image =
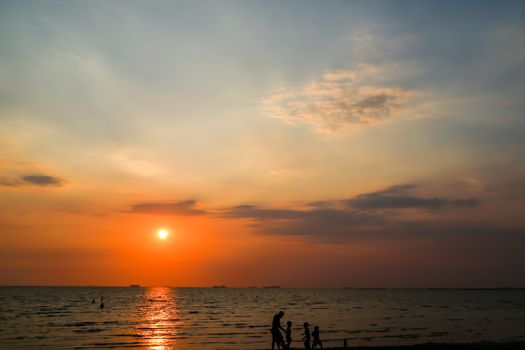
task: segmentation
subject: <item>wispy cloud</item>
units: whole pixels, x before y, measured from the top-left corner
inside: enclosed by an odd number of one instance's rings
[[[270,94],[262,101],[262,108],[271,116],[292,124],[305,124],[309,125],[319,132],[328,133],[346,129],[355,129],[403,117],[410,117],[415,115],[416,96],[420,94],[415,91],[392,85],[382,81],[386,73],[384,67],[361,64],[352,70],[345,70],[325,73],[322,77],[299,89],[284,89]]]
[[[204,215],[208,213],[205,210],[199,209],[195,200],[183,200],[185,201],[169,202],[145,202],[134,204],[129,211],[139,213],[161,214],[172,215],[189,216]]]
[[[145,157],[144,152],[139,149],[126,148],[122,148],[114,151],[109,154],[109,159],[122,170],[127,173],[135,176],[146,177],[158,175],[163,173],[163,169],[157,164],[149,160]]]

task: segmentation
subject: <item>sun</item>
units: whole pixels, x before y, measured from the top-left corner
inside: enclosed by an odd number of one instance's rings
[[[157,234],[159,238],[159,239],[163,240],[167,238],[169,234],[169,231],[165,229],[159,229],[157,233]]]

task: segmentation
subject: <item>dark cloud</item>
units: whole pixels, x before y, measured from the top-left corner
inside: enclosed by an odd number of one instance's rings
[[[242,205],[228,209],[223,212],[224,217],[243,219],[250,219],[254,221],[251,226],[261,233],[277,234],[282,235],[308,235],[331,230],[330,235],[338,235],[343,234],[350,229],[362,229],[367,225],[373,226],[381,221],[380,217],[366,214],[361,212],[331,208],[318,208],[307,210],[275,209],[267,208],[251,205]]]
[[[319,201],[307,203],[308,206],[317,208],[338,207],[346,207],[354,209],[363,210],[398,209],[406,209],[415,208],[431,210],[434,209],[439,209],[447,207],[473,207],[479,205],[479,200],[475,198],[455,198],[433,197],[423,197],[413,193],[417,186],[413,184],[403,184],[386,188],[384,190],[362,194],[352,198],[339,200],[325,201]]]
[[[448,207],[460,208],[478,206],[478,200],[474,198],[463,199],[435,197],[427,198],[413,194],[418,187],[413,184],[404,184],[390,187],[381,191],[362,194],[352,198],[327,201],[320,201],[307,203],[307,208],[302,210],[269,208],[253,205],[241,205],[223,210],[221,216],[226,217],[252,220],[251,227],[260,234],[309,236],[315,239],[334,242],[361,237],[398,237],[404,235],[422,234],[429,235],[438,232],[455,232],[459,229],[453,224],[447,225],[447,217],[440,212],[433,211],[434,215],[438,215],[435,220],[420,220],[400,221],[400,217],[392,214],[392,210],[417,209],[430,210]],[[460,227],[459,231],[464,232],[479,231],[477,227]]]
[[[435,209],[447,206],[468,207],[472,207],[478,205],[478,201],[474,198],[462,199],[424,198],[422,198],[411,196],[388,196],[374,195],[363,195],[348,201],[348,204],[359,209],[392,209],[415,208]]]
[[[192,216],[208,214],[205,210],[197,209],[195,200],[184,200],[186,201],[170,202],[150,202],[138,203],[132,206],[130,212],[141,213],[168,214],[171,215]]]
[[[394,186],[381,191],[373,192],[359,195],[344,202],[349,206],[358,209],[366,210],[383,209],[405,209],[410,208],[437,209],[447,207],[473,207],[478,205],[479,201],[475,198],[467,198],[465,199],[459,198],[421,197],[408,193],[417,187],[412,184]]]
[[[44,175],[26,175],[21,178],[24,182],[40,186],[61,186],[63,182],[61,179],[52,176]]]
[[[251,226],[257,234],[285,236],[298,236],[307,237],[313,240],[328,243],[343,243],[359,239],[416,238],[473,238],[507,236],[518,235],[525,236],[525,229],[507,227],[503,225],[488,225],[478,222],[463,223],[445,218],[438,220],[422,220],[398,221],[379,215],[361,215],[354,212],[348,212],[337,210],[306,212],[302,219],[285,221],[265,220],[254,222]]]
[[[251,226],[259,233],[264,234],[294,236],[309,236],[321,240],[337,241],[342,240],[350,235],[354,236],[359,235],[361,236],[373,231],[382,225],[383,218],[376,215],[371,215],[361,212],[331,208],[319,208],[302,211],[271,209],[258,208],[253,208],[248,212],[244,212],[236,211],[234,217],[251,219],[254,221]]]
[[[329,222],[356,225],[360,225],[365,223],[378,222],[380,217],[357,211],[335,209],[337,208],[318,208],[307,210],[277,209],[266,208],[252,205],[242,205],[227,209],[223,213],[223,217],[239,218],[252,219],[258,221],[272,220],[293,221],[301,220],[322,225]]]
[[[428,219],[419,219],[401,220],[392,215],[376,211],[366,211],[341,208],[315,208],[307,210],[269,209],[251,205],[232,208],[226,211],[226,216],[235,218],[252,220],[250,226],[256,233],[266,235],[291,236],[298,236],[307,237],[316,241],[330,243],[343,243],[357,239],[376,238],[400,238],[404,237],[421,238],[471,238],[521,235],[525,235],[525,228],[508,227],[504,225],[486,225],[481,222],[458,221],[441,215]]]
[[[416,194],[418,187],[414,184],[402,184],[379,191],[362,194],[352,198],[305,203],[306,207],[292,208],[272,208],[256,205],[247,204],[211,211],[199,209],[195,200],[189,200],[173,202],[150,202],[138,203],[132,206],[131,212],[163,214],[187,216],[206,215],[227,218],[248,220],[251,228],[259,234],[290,236],[306,236],[316,240],[331,242],[338,242],[356,238],[373,237],[398,237],[406,235],[434,235],[440,233],[462,232],[466,234],[473,232],[481,232],[477,226],[459,226],[450,221],[447,215],[448,211],[439,211],[434,209],[446,208],[457,209],[477,206],[480,202],[475,198],[422,197]],[[425,219],[408,218],[399,214],[408,209],[426,210]]]
[[[18,186],[29,185],[43,186],[58,187],[63,185],[64,181],[59,178],[47,175],[37,174],[33,174],[29,175],[25,175],[15,179],[2,179],[0,183],[5,186],[18,187]]]
[[[268,219],[272,220],[291,219],[300,219],[304,212],[295,210],[283,209],[274,209],[264,208],[253,205],[240,205],[225,210],[222,215],[226,217],[239,218],[247,218],[259,220],[263,220]]]

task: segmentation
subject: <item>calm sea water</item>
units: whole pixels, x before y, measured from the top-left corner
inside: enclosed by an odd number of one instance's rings
[[[345,337],[351,345],[388,345],[434,342],[475,342],[483,340],[500,341],[525,341],[525,290],[413,290],[290,289],[124,288],[73,287],[0,287],[0,349],[54,348],[75,348],[79,349],[141,347],[156,349],[170,348],[183,349],[270,349],[270,326],[273,314],[282,309],[285,313],[283,325],[290,319],[293,323],[294,346],[300,348],[301,326],[304,321],[320,326],[321,338],[326,346],[341,346]],[[100,296],[104,297],[105,309],[99,309]]]

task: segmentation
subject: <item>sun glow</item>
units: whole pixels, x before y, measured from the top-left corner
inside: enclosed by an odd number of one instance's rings
[[[157,234],[159,238],[159,239],[163,240],[167,238],[169,234],[169,231],[165,229],[162,229],[158,230]]]

